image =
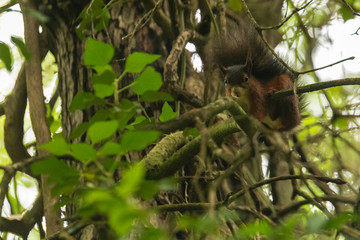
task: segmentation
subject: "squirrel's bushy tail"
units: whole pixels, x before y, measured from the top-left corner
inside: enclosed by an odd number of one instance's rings
[[[241,20],[238,24],[233,21],[228,21],[227,26],[227,32],[225,35],[216,37],[213,46],[214,55],[213,57],[216,64],[226,67],[235,65],[244,64],[250,65],[251,75],[258,79],[265,81],[281,74],[290,74],[285,67],[277,60],[266,46],[251,23],[245,20]]]

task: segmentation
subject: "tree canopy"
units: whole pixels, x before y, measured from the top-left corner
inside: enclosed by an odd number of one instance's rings
[[[320,49],[334,42],[328,28],[334,25],[342,27],[351,22],[351,32],[338,33],[342,38],[359,40],[360,0],[261,1],[257,0],[156,0],[130,1],[86,0],[10,0],[0,7],[1,16],[17,11],[23,18],[25,37],[11,36],[11,44],[0,42],[0,71],[16,72],[16,62],[21,65],[12,90],[0,104],[0,208],[0,239],[316,239],[360,239],[359,210],[359,151],[359,67],[350,63],[360,56],[342,56],[345,45],[337,45],[338,54],[333,62],[323,60]],[[233,97],[225,97],[223,77],[212,59],[214,38],[226,34],[228,21],[250,24],[264,45],[295,79],[295,88],[272,92],[268,101],[296,95],[303,103],[301,124],[291,131],[281,132],[268,129],[243,109]],[[324,77],[320,72],[335,70],[335,74]],[[13,7],[20,6],[20,12]]]

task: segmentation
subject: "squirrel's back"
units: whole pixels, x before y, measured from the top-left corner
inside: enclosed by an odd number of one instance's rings
[[[228,21],[226,34],[215,38],[213,46],[214,56],[214,61],[219,65],[226,67],[241,64],[250,64],[251,74],[256,78],[265,81],[281,74],[290,74],[287,70],[273,55],[263,42],[255,29],[250,22],[243,20],[238,23],[232,21]]]

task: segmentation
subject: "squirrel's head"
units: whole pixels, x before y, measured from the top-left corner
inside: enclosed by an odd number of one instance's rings
[[[240,87],[245,88],[245,89],[249,87],[250,81],[250,75],[248,71],[248,67],[245,65],[234,65],[228,67],[220,66],[221,71],[224,75],[224,82],[226,86]]]
[[[221,71],[224,75],[225,91],[226,96],[234,98],[237,103],[247,112],[251,111],[250,110],[250,100],[249,102],[250,90],[249,92],[251,81],[251,77],[247,70],[248,70],[247,65],[235,65],[227,67],[220,66]]]
[[[251,81],[251,77],[248,71],[248,67],[245,65],[235,65],[227,67],[220,66],[221,71],[224,75],[225,90],[226,96],[235,98],[238,103],[242,106],[245,111],[250,111],[250,104],[249,100],[250,90],[249,92]]]

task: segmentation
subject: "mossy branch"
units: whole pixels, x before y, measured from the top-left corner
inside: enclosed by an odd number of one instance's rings
[[[209,129],[211,138],[215,141],[219,141],[226,136],[242,130],[251,138],[256,132],[256,124],[233,99],[227,97],[210,104],[200,109],[195,109],[179,117],[179,119],[173,120],[163,124],[155,125],[155,128],[167,132],[176,129],[180,129],[186,127],[191,127],[195,125],[195,119],[198,118],[203,121],[207,121],[218,113],[228,110],[235,120],[232,120],[220,123],[214,126]],[[185,136],[184,138],[181,132],[177,132],[177,133],[167,136],[143,159],[147,169],[147,178],[152,179],[157,179],[173,175],[178,170],[183,166],[191,161],[191,159],[200,151],[201,136],[199,136],[184,145],[181,149],[177,150],[180,146],[186,142]],[[162,150],[166,148],[169,150]]]

